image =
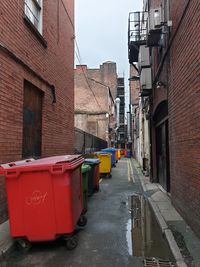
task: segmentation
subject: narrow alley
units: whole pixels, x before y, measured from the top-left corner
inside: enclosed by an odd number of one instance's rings
[[[118,163],[116,167],[112,169],[112,179],[102,179],[100,185],[100,191],[94,194],[89,200],[89,206],[87,214],[88,222],[84,229],[77,228],[78,247],[70,252],[66,249],[65,244],[61,239],[54,242],[34,244],[30,251],[23,254],[15,249],[0,265],[2,267],[20,267],[25,266],[36,267],[71,266],[69,267],[82,266],[104,266],[108,267],[137,266],[159,266],[145,264],[144,259],[162,259],[166,266],[172,266],[167,261],[173,262],[173,257],[166,242],[163,237],[158,224],[152,212],[143,196],[141,184],[136,175],[132,176],[132,168],[130,159],[122,158]]]
[[[0,0],[0,7],[0,267],[99,267],[200,267],[200,78],[200,0],[96,0]]]

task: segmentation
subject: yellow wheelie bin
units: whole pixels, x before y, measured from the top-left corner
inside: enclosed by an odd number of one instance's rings
[[[100,162],[99,168],[99,172],[101,177],[112,178],[111,169],[111,160],[112,154],[110,153],[105,152],[101,151],[102,152],[95,152],[95,154],[99,159],[101,163]]]

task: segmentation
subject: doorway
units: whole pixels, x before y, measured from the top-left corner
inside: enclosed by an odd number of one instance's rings
[[[157,166],[157,177],[158,181],[164,189],[168,192],[170,192],[170,180],[169,161],[169,147],[168,128],[168,120],[166,120],[156,128],[156,146]]]
[[[156,181],[161,184],[162,187],[168,192],[170,192],[170,170],[169,149],[169,145],[168,124],[168,104],[167,100],[163,100],[157,107],[154,113],[153,117],[153,121],[155,132],[154,130],[155,138],[155,147],[156,145],[155,153],[156,153],[154,158],[155,162],[154,166],[155,168]]]
[[[32,157],[37,158],[41,157],[41,150],[42,128],[42,108],[43,92],[42,92],[36,87],[30,83],[26,81],[24,83],[24,95],[23,118],[23,138],[22,157],[25,158]]]

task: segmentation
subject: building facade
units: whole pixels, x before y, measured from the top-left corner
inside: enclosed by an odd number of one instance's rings
[[[59,3],[53,0],[47,1],[19,0],[21,1],[2,0],[1,5],[0,28],[0,69],[1,67],[0,76],[0,162],[2,163],[14,161],[29,157],[41,157],[62,154],[70,154],[74,152],[74,86],[73,75],[74,53],[74,0],[64,0]],[[4,180],[1,176],[0,181],[0,223],[7,218],[5,198]]]
[[[98,137],[108,142],[109,145],[114,142],[115,138],[115,129],[116,125],[115,112],[115,106],[114,99],[116,96],[117,84],[116,63],[112,62],[106,62],[101,65],[99,69],[91,69],[84,65],[77,65],[74,71],[75,83],[75,127]]]
[[[199,29],[200,24],[199,17],[199,11],[200,5],[198,0],[176,1],[149,0],[144,2],[143,11],[134,13],[135,21],[139,21],[139,28],[133,26],[129,28],[129,56],[130,64],[139,64],[140,85],[142,98],[146,97],[148,106],[147,107],[150,111],[150,124],[151,170],[151,180],[155,182],[159,182],[164,189],[170,193],[172,201],[178,210],[198,235],[200,231],[200,200],[199,193],[200,189],[199,168],[199,150],[200,133],[199,114],[200,108],[199,104],[200,70],[200,48],[199,44],[200,40]],[[131,30],[134,37],[130,36]]]
[[[124,148],[125,148],[127,141],[127,130],[125,124],[125,84],[124,77],[118,77],[117,80],[117,98],[121,99],[120,100],[119,109],[119,127],[117,130],[117,147]]]
[[[143,172],[145,175],[149,175],[151,171],[151,164],[150,141],[150,129],[149,104],[148,97],[143,93],[141,91],[139,79],[139,72],[141,71],[141,67],[137,64],[137,66],[131,65],[130,66],[129,91],[130,89],[130,101],[131,123],[131,131],[132,149],[133,155],[138,161],[142,167]]]

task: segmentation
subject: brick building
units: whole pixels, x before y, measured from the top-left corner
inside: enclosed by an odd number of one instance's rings
[[[119,109],[119,128],[117,134],[117,147],[121,148],[125,148],[127,140],[127,134],[125,134],[125,98],[125,84],[124,77],[118,77],[117,80],[117,98],[121,99],[120,100]]]
[[[159,182],[165,190],[171,193],[171,199],[175,206],[198,235],[200,231],[200,198],[199,194],[200,188],[199,170],[200,140],[200,131],[199,116],[200,108],[199,104],[200,100],[199,92],[200,82],[200,35],[198,30],[200,25],[199,16],[200,4],[198,0],[176,1],[149,0],[144,2],[144,7],[143,12],[138,12],[134,15],[136,20],[140,19],[140,29],[132,27],[133,38],[129,36],[129,57],[130,63],[136,63],[143,64],[139,71],[141,92],[146,94],[151,115],[150,125],[151,131],[151,142],[152,170],[151,177],[152,181]],[[144,65],[145,57],[150,64]],[[151,83],[151,87],[147,87],[147,82]],[[142,57],[138,55],[140,50]],[[147,35],[144,33],[146,28]]]
[[[114,141],[115,135],[114,130],[116,121],[115,120],[115,114],[114,99],[116,98],[117,90],[117,82],[116,63],[108,61],[102,64],[99,69],[91,69],[84,65],[77,65],[74,71],[75,75],[75,126],[78,128],[107,141],[110,145]]]
[[[74,141],[74,88],[73,73],[74,51],[74,0],[48,1],[44,0],[21,0],[17,1],[9,0],[1,0],[0,33],[0,107],[0,163],[19,160],[23,158],[32,157],[41,157],[53,155],[73,153]],[[6,213],[4,180],[1,176],[0,181],[0,222],[4,221],[7,217]]]

